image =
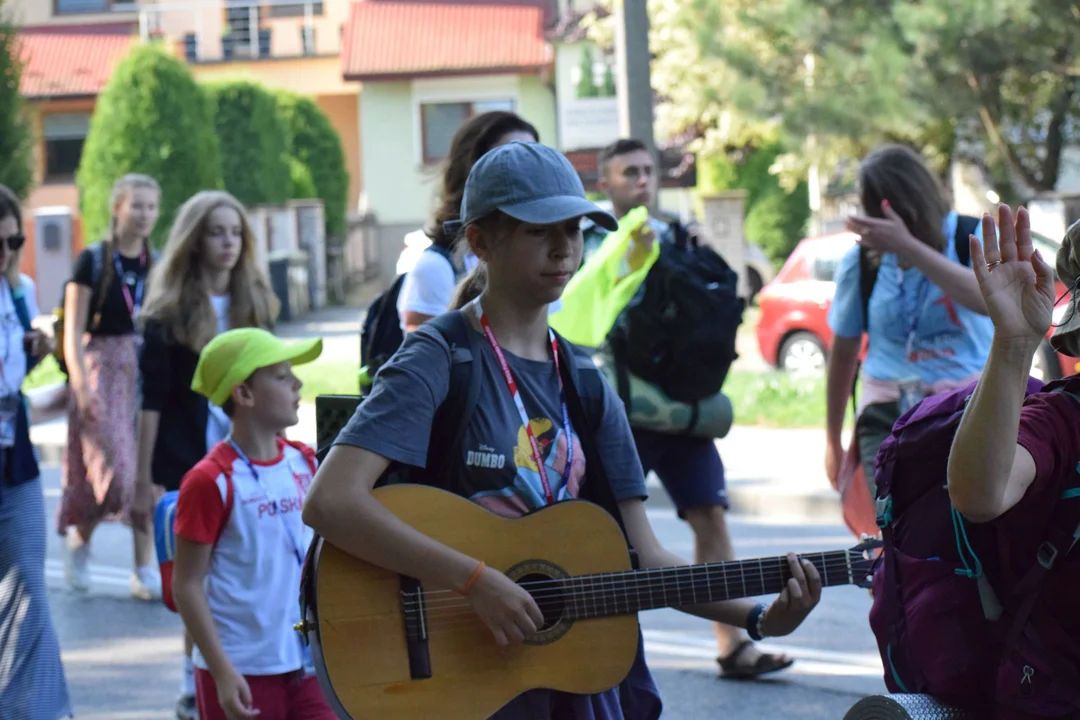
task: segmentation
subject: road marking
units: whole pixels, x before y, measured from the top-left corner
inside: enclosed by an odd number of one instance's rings
[[[117,587],[130,588],[131,570],[113,566],[95,564],[91,563],[89,567],[91,585],[103,585]],[[65,580],[63,564],[61,560],[50,559],[45,562],[45,574],[47,578],[55,580]]]
[[[759,649],[765,652],[786,654],[798,661],[789,671],[797,674],[814,675],[880,677],[883,671],[879,655],[875,652],[843,652],[764,642],[756,645]],[[658,667],[677,668],[714,668],[717,654],[715,642],[710,635],[646,629],[643,634],[650,664]]]

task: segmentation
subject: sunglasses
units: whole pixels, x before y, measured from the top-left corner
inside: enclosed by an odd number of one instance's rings
[[[4,240],[0,239],[0,242],[6,242],[8,249],[13,252],[17,251],[22,248],[25,242],[25,235],[21,233],[17,233],[10,236]]]

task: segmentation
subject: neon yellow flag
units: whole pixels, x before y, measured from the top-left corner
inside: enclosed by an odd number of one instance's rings
[[[620,221],[618,230],[607,235],[598,250],[571,279],[561,297],[561,309],[549,317],[549,324],[570,342],[587,347],[597,347],[601,345],[621,312],[633,297],[659,255],[659,237],[655,238],[647,255],[642,258],[633,257],[639,254],[632,251],[640,248],[632,237],[648,220],[647,208],[639,207],[626,214]]]

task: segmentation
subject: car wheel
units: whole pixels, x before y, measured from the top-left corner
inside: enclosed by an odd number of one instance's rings
[[[1050,346],[1048,341],[1044,339],[1037,350],[1033,359],[1030,371],[1030,375],[1040,380],[1045,383],[1062,378],[1062,374],[1057,355]]]
[[[747,280],[749,292],[748,303],[752,305],[754,302],[756,297],[763,287],[763,281],[761,276],[754,268],[747,268]]]
[[[826,349],[820,339],[810,332],[800,331],[792,334],[785,339],[781,346],[778,358],[778,364],[781,369],[791,373],[803,373],[820,372],[824,370],[827,359]]]

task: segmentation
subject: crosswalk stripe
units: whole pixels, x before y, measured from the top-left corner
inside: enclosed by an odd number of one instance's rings
[[[90,564],[89,567],[91,584],[104,585],[126,588],[130,586],[131,571],[113,566]],[[55,580],[64,580],[64,572],[62,560],[46,560],[45,574],[47,578]]]

